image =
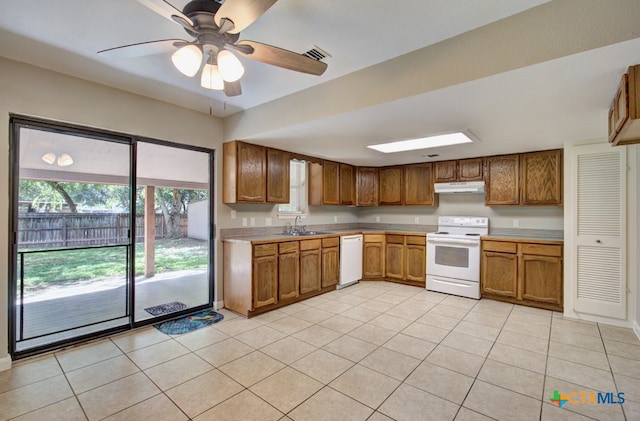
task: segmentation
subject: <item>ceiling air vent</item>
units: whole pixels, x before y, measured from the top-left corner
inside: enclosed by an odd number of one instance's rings
[[[303,55],[310,58],[320,61],[321,61],[327,57],[331,57],[331,55],[319,47],[314,45],[315,46],[301,55]]]

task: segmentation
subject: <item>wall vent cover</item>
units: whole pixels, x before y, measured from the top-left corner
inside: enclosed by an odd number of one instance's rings
[[[331,55],[319,47],[314,45],[315,46],[301,55],[320,61],[328,57],[331,57]]]

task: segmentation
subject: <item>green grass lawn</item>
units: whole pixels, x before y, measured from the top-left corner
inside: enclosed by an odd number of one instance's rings
[[[101,280],[112,277],[124,277],[126,273],[126,247],[121,247],[111,248],[62,251],[43,253],[25,253],[25,287],[32,288],[39,288],[51,285],[58,285],[91,280]],[[206,268],[208,263],[208,247],[207,242],[184,238],[156,240],[155,253],[155,273],[159,273],[201,268]],[[144,245],[140,242],[136,247],[135,263],[136,275],[142,275],[144,271]]]

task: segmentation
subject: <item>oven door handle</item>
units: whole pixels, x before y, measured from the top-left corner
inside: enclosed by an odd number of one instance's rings
[[[432,238],[427,238],[427,241],[431,243],[438,244],[447,244],[470,245],[479,245],[479,242],[474,240],[455,239],[437,238],[438,239]]]

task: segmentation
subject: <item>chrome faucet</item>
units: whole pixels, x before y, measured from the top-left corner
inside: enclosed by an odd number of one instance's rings
[[[302,217],[299,215],[298,215],[295,217],[293,230],[295,234],[299,232],[298,221]]]

